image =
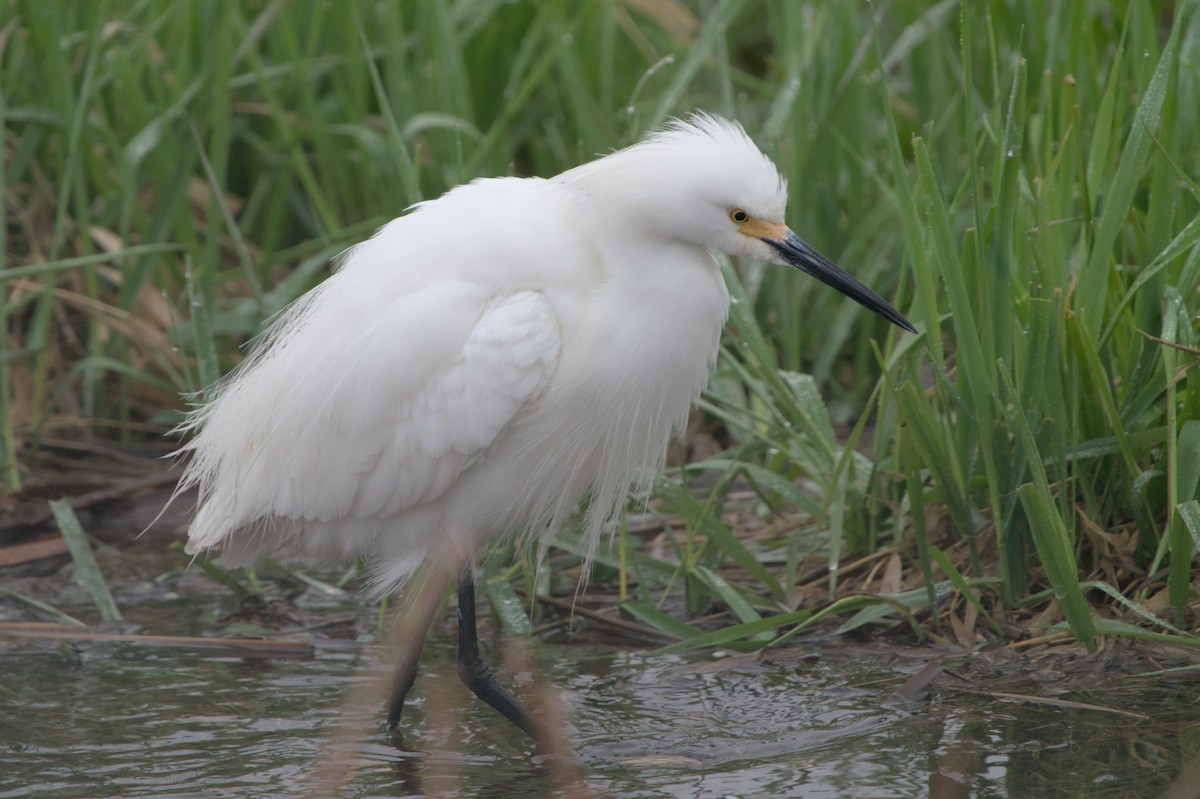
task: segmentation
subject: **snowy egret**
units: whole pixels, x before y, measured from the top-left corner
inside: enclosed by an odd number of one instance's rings
[[[891,305],[809,246],[785,225],[786,185],[774,166],[736,123],[700,113],[649,135],[638,143],[548,179],[483,178],[416,206],[343,255],[332,277],[298,300],[275,321],[253,354],[180,429],[194,435],[180,450],[191,454],[182,485],[199,487],[199,508],[189,531],[189,553],[220,547],[225,564],[246,565],[269,553],[319,562],[364,556],[377,591],[397,589],[425,560],[459,576],[460,675],[476,694],[532,735],[535,722],[483,665],[476,643],[472,552],[492,539],[515,532],[549,534],[589,496],[583,528],[593,546],[630,491],[644,490],[662,465],[671,431],[682,425],[715,360],[730,298],[711,251],[794,266],[911,332],[915,328]],[[417,670],[415,653],[398,667],[387,722],[394,729]],[[429,618],[414,625],[423,638]]]

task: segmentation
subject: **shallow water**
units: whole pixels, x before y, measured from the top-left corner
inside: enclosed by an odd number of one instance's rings
[[[565,710],[562,734],[574,756],[576,784],[598,797],[1011,797],[1022,799],[1073,797],[1200,797],[1200,681],[1174,683],[1092,675],[1060,698],[1138,713],[1142,719],[1107,712],[1011,702],[955,690],[956,680],[938,678],[922,702],[893,703],[890,696],[925,664],[919,659],[866,657],[851,644],[774,653],[766,662],[742,655],[663,656],[558,630],[517,647],[483,637],[489,658],[523,653]],[[522,733],[474,697],[454,678],[454,625],[446,618],[435,624],[405,716],[405,741],[416,753],[396,750],[383,731],[381,701],[360,698],[388,674],[380,650],[363,642],[318,640],[312,657],[260,659],[140,643],[0,639],[0,799],[114,797],[308,797],[318,779],[345,775],[338,797],[541,797],[562,795],[563,777],[545,768]],[[217,587],[162,542],[145,541],[100,553],[130,630],[158,635],[201,635],[225,627],[218,619],[239,607],[229,590]],[[374,629],[373,611],[349,595],[338,599],[308,589],[282,603],[296,625],[338,625],[347,637]],[[89,618],[87,601],[64,577],[69,571],[5,585]],[[29,619],[28,607],[0,597],[0,618]],[[501,682],[517,683],[528,675],[500,670]],[[1026,693],[1043,692],[1030,680]]]
[[[763,663],[736,656],[663,657],[593,643],[534,642],[530,654],[568,709],[566,733],[583,781],[595,795],[618,797],[1177,797],[1199,795],[1200,687],[1193,683],[1074,693],[1067,698],[1143,713],[1145,721],[1104,712],[1022,704],[934,689],[930,700],[899,706],[885,701],[921,663],[890,666],[798,652]],[[378,711],[345,713],[346,696],[371,673],[369,647],[350,644],[320,647],[312,658],[249,659],[127,644],[27,642],[0,649],[0,797],[304,797],[314,778],[342,757],[352,768],[352,778],[337,794],[346,797],[433,795],[464,797],[541,797],[554,795],[556,787],[522,735],[454,680],[451,626],[440,625],[426,649],[406,725],[406,742],[422,754],[402,753],[388,744]],[[194,626],[204,613],[193,599],[152,603],[152,615]],[[331,744],[330,731],[340,717],[356,735]]]

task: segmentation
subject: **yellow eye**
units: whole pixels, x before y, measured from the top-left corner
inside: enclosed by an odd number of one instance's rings
[[[749,214],[743,210],[734,208],[730,210],[729,215],[731,220],[740,225],[750,220]]]

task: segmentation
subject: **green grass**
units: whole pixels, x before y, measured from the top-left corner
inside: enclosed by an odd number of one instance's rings
[[[1089,648],[1096,634],[1145,629],[1160,603],[1176,640],[1196,627],[1192,558],[1200,538],[1200,373],[1196,370],[1200,272],[1200,108],[1200,21],[1193,3],[959,3],[707,2],[440,2],[83,3],[49,0],[0,8],[0,109],[6,134],[0,182],[5,198],[0,416],[0,475],[11,490],[36,477],[38,443],[48,434],[136,438],[174,418],[180,392],[199,391],[232,366],[261,323],[323,277],[328,259],[410,205],[478,175],[551,174],[630,141],[667,118],[699,107],[739,118],[790,178],[792,227],[905,310],[924,333],[908,336],[796,274],[743,263],[727,270],[736,297],[722,361],[703,405],[731,447],[663,480],[658,494],[681,523],[669,558],[651,557],[638,536],[622,536],[598,560],[612,566],[630,614],[679,638],[691,628],[661,613],[667,590],[685,589],[692,612],[717,603],[731,612],[720,642],[759,646],[824,614],[796,610],[798,577],[823,562],[827,608],[848,609],[840,590],[877,590],[841,566],[863,554],[893,547],[908,576],[879,606],[937,635],[939,614],[918,611],[949,590],[949,613],[975,608],[985,637],[1057,601],[1064,624]],[[744,484],[757,492],[749,515],[790,520],[751,537],[727,521]],[[717,480],[701,497],[680,486],[705,471]]]

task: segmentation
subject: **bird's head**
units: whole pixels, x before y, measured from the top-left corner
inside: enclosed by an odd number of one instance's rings
[[[802,240],[786,225],[787,185],[776,167],[736,123],[709,114],[695,114],[685,120],[677,120],[631,147],[565,174],[582,178],[595,191],[610,194],[610,201],[624,209],[622,224],[642,226],[650,237],[708,247],[735,256],[790,265],[829,285],[902,328],[916,332],[904,316],[866,286]]]

